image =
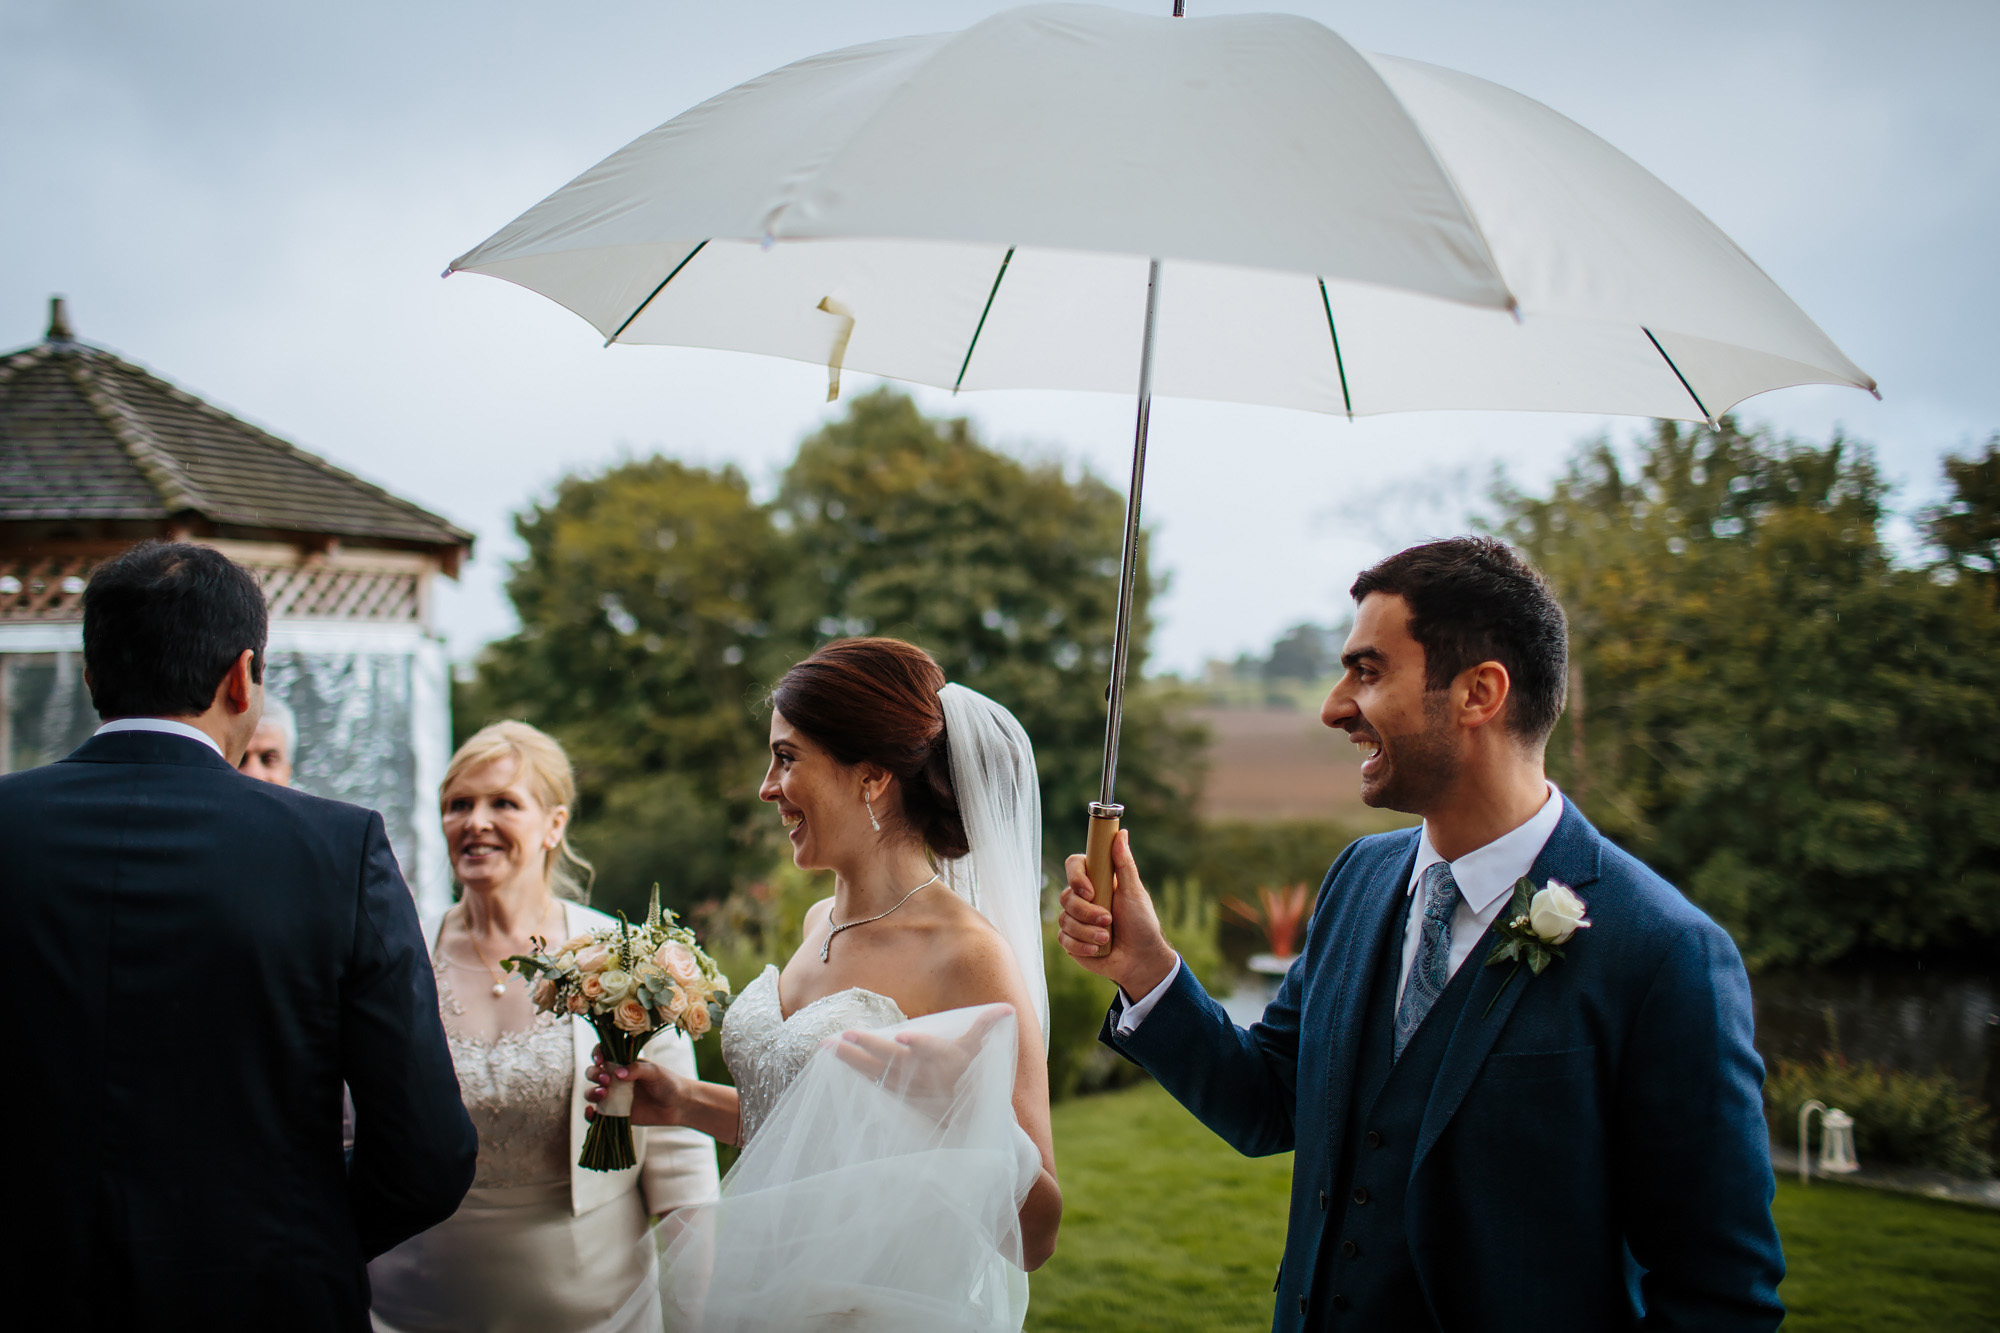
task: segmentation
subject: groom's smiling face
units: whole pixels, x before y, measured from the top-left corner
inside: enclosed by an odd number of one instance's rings
[[[1375,592],[1362,599],[1341,657],[1344,672],[1321,709],[1325,726],[1346,732],[1363,754],[1361,799],[1370,806],[1420,814],[1449,786],[1459,769],[1458,739],[1446,716],[1448,693],[1427,689],[1425,651],[1409,631],[1409,604],[1400,596]]]

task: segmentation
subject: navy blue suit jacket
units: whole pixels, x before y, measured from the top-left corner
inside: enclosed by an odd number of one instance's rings
[[[1773,1188],[1747,977],[1731,938],[1664,880],[1604,838],[1567,801],[1560,822],[1530,872],[1538,887],[1552,877],[1578,890],[1592,923],[1539,978],[1524,969],[1502,989],[1509,965],[1484,968],[1484,944],[1462,966],[1482,969],[1454,1030],[1424,1116],[1404,1206],[1410,1254],[1439,1330],[1773,1329],[1783,1318],[1776,1291],[1784,1266],[1769,1207]],[[1185,968],[1134,1034],[1120,1039],[1108,1020],[1103,1039],[1146,1069],[1210,1128],[1247,1156],[1295,1151],[1288,1234],[1273,1330],[1303,1328],[1298,1297],[1312,1293],[1327,1219],[1318,1191],[1331,1189],[1344,1136],[1365,1109],[1352,1106],[1360,1029],[1382,932],[1414,868],[1418,829],[1360,839],[1331,867],[1313,913],[1304,950],[1256,1026],[1238,1029]]]
[[[0,1135],[18,1228],[0,1251],[0,1286],[20,1299],[60,1300],[62,1324],[87,1328],[367,1329],[367,1259],[452,1214],[471,1181],[477,1145],[445,1044],[426,942],[377,813],[250,780],[201,743],[156,732],[97,736],[60,763],[0,778],[0,916],[9,926],[7,1003],[0,1012],[13,1091],[0,1100]],[[342,1149],[342,1082],[351,1088],[357,1122],[350,1163]],[[49,1080],[50,1094],[28,1092],[22,1079]]]

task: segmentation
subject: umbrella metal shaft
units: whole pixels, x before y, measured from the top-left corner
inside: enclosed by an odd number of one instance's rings
[[[1161,262],[1154,258],[1149,265],[1134,445],[1123,534],[1123,545],[1113,645],[1099,804],[1107,808],[1114,807],[1115,784],[1140,540],[1140,521],[1149,427],[1153,360]]]

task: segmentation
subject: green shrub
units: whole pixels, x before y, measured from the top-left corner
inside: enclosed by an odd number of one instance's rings
[[[1344,825],[1330,820],[1301,819],[1265,822],[1242,820],[1213,820],[1203,824],[1188,874],[1215,897],[1250,898],[1259,886],[1307,883],[1316,892],[1332,863],[1356,835]]]
[[[1993,1173],[1994,1159],[1988,1148],[1994,1125],[1987,1106],[1946,1075],[1922,1076],[1828,1053],[1811,1062],[1775,1060],[1765,1083],[1767,1117],[1775,1141],[1796,1148],[1798,1112],[1806,1101],[1815,1099],[1853,1116],[1857,1155],[1863,1164],[1882,1162],[1931,1167],[1963,1176],[1984,1177]]]

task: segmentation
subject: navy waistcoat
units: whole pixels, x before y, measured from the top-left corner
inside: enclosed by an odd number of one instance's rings
[[[1397,1060],[1393,1053],[1401,958],[1413,894],[1406,894],[1379,944],[1361,1038],[1354,1101],[1332,1190],[1320,1264],[1327,1280],[1318,1285],[1326,1304],[1309,1323],[1332,1329],[1411,1331],[1435,1327],[1411,1258],[1404,1208],[1419,1132],[1443,1058],[1483,962],[1485,942],[1476,943]]]

